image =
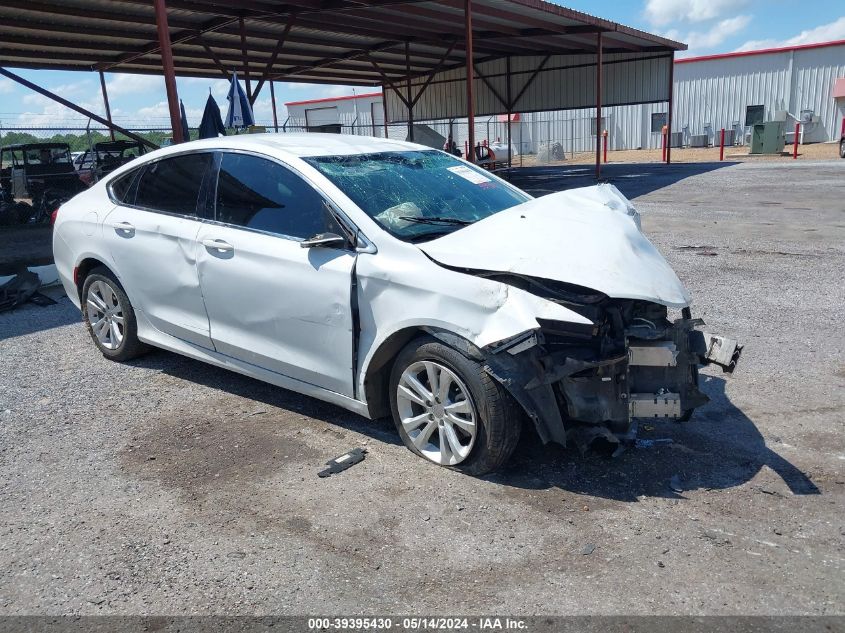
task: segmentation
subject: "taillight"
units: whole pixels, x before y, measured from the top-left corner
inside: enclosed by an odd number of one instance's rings
[[[52,213],[50,219],[50,225],[54,227],[57,217],[60,207],[57,207]]]

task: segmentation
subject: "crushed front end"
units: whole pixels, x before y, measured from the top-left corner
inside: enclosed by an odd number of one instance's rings
[[[568,284],[513,275],[495,275],[498,279],[559,303],[589,319],[592,325],[540,320],[540,329],[488,347],[486,370],[506,386],[534,421],[542,439],[565,444],[573,442],[583,447],[599,436],[613,443],[631,437],[635,429],[634,420],[643,418],[688,419],[694,410],[709,400],[698,388],[698,367],[711,363],[719,365],[727,372],[733,372],[742,349],[735,341],[697,330],[704,321],[692,318],[690,308],[684,308],[679,317],[670,320],[666,306],[647,301],[610,298],[601,293]]]

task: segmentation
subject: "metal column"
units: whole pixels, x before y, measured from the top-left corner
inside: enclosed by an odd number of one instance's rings
[[[474,126],[475,122],[473,86],[474,77],[473,74],[473,44],[472,21],[472,0],[464,0],[465,26],[465,32],[466,80],[467,112],[468,138],[468,155],[466,159],[471,162],[475,163],[475,139]]]
[[[99,75],[106,117],[110,125],[109,128],[110,139],[114,142],[115,138],[114,129],[110,126],[113,125],[112,120],[110,107],[103,70],[99,71]]]
[[[412,142],[414,141],[414,136],[413,103],[411,93],[411,80],[409,43],[407,40],[405,43],[406,71],[407,76],[406,85],[406,94],[408,114],[408,140]]]
[[[595,175],[597,181],[601,176],[601,146],[602,142],[601,131],[602,107],[602,33],[600,30],[597,34],[597,49],[596,54],[597,58],[596,67],[596,128],[595,132],[596,136]]]
[[[269,80],[271,99],[274,129],[277,134],[278,132],[278,124],[276,102],[274,88],[274,82]]]
[[[388,129],[388,110],[386,94],[387,90],[387,86],[385,84],[382,88],[382,93],[383,109],[384,113],[383,117],[384,133],[384,137],[386,140],[389,136]]]
[[[667,142],[666,163],[671,164],[671,149],[672,127],[672,114],[674,99],[673,100],[674,88],[674,51],[672,51],[670,59],[669,80],[669,94],[667,120]]]
[[[512,115],[512,102],[511,79],[511,58],[509,55],[506,59],[506,89],[507,111],[507,135],[508,157],[508,168],[512,168],[512,150],[511,137]]]
[[[173,142],[178,143],[184,142],[182,130],[179,100],[176,86],[172,52],[166,5],[164,0],[154,0],[155,12],[161,59],[164,75],[166,91],[171,122]]]
[[[244,67],[244,73],[246,93],[249,102],[252,103],[252,93],[247,51],[246,42],[245,26],[243,16],[239,20],[239,32],[241,43],[242,60]]]

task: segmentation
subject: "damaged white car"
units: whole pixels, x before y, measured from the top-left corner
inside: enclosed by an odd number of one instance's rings
[[[708,399],[698,390],[698,365],[714,362],[732,371],[741,349],[734,341],[696,331],[688,293],[662,256],[640,231],[638,213],[616,189],[608,184],[534,198],[493,175],[448,154],[413,144],[351,136],[307,134],[303,135],[251,135],[199,141],[155,151],[127,165],[59,209],[54,230],[54,259],[68,295],[81,309],[95,344],[108,359],[128,360],[154,345],[333,403],[370,418],[391,416],[407,448],[432,462],[478,475],[499,467],[511,456],[526,418],[545,442],[569,443],[599,436],[615,441],[630,437],[637,418],[685,418]]]

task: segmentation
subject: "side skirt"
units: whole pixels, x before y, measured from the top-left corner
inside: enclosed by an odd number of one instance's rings
[[[220,353],[200,347],[161,332],[151,325],[142,312],[136,310],[136,317],[138,321],[138,336],[140,340],[155,347],[176,353],[274,385],[285,389],[337,405],[359,415],[371,419],[366,403],[332,391],[250,364]]]

